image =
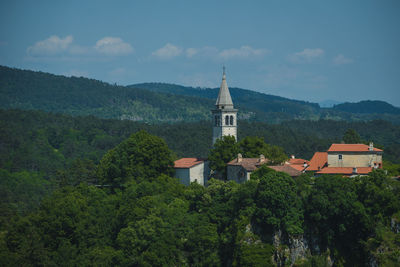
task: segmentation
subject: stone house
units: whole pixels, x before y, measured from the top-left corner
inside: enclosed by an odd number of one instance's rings
[[[316,152],[310,162],[310,166],[305,170],[310,171],[315,171],[317,175],[328,174],[338,174],[346,176],[366,175],[374,170],[372,169],[382,168],[382,158],[383,150],[374,147],[372,142],[368,145],[362,144],[332,144],[327,152]]]
[[[237,182],[238,183],[242,183],[246,181],[250,180],[250,176],[253,171],[254,171],[260,166],[268,162],[269,160],[264,157],[265,156],[261,154],[259,158],[243,158],[241,154],[239,152],[238,156],[227,164],[227,176],[228,180],[232,180]]]
[[[196,158],[182,158],[174,162],[175,176],[182,184],[186,185],[190,185],[191,182],[196,182],[203,186],[207,183],[207,179],[210,173],[209,164],[207,160]]]
[[[328,151],[327,150],[328,156],[327,160],[328,164],[328,167],[369,167],[382,168],[382,150],[374,147],[372,142],[368,145],[362,144],[332,144]]]

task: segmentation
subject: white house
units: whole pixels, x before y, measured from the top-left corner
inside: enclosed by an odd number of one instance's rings
[[[205,159],[193,158],[182,158],[174,162],[175,173],[175,177],[178,178],[181,183],[185,185],[190,185],[190,183],[195,182],[199,183],[201,185],[205,185],[207,181],[208,176],[210,172],[208,161],[203,160]]]

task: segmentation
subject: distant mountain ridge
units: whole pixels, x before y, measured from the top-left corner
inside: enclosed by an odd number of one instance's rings
[[[49,112],[69,114],[77,116],[92,115],[102,118],[114,118],[155,123],[162,122],[197,121],[210,119],[210,111],[214,106],[218,92],[218,88],[209,88],[203,89],[163,83],[144,83],[127,86],[112,85],[101,81],[80,77],[68,77],[46,73],[27,70],[23,70],[0,66],[0,108],[9,109],[13,108],[29,110],[41,110]],[[327,119],[353,121],[362,121],[378,119],[384,119],[396,123],[400,123],[400,109],[382,101],[365,101],[358,103],[348,103],[337,105],[332,108],[321,108],[318,104],[281,97],[238,88],[229,88],[235,105],[240,110],[239,119],[262,121],[273,123],[296,119],[309,120]]]
[[[377,100],[373,101],[369,100],[364,100],[366,101],[362,101],[355,103],[351,103],[345,102],[347,103],[338,104],[333,106],[333,109],[347,112],[356,113],[364,113],[366,114],[371,113],[386,114],[384,113],[393,114],[400,114],[400,108],[398,108],[386,102]]]
[[[340,103],[336,101],[328,101],[334,106],[330,108],[322,107],[319,104],[300,100],[295,100],[244,89],[232,87],[230,91],[235,106],[249,110],[254,113],[258,120],[263,120],[268,121],[268,116],[277,116],[282,120],[286,120],[289,116],[292,119],[328,119],[354,121],[378,119],[382,119],[379,115],[385,114],[383,119],[392,120],[394,122],[400,122],[398,116],[400,113],[400,108],[394,106],[384,101],[374,101],[368,100],[355,103]],[[150,90],[155,92],[170,93],[175,95],[194,96],[211,99],[213,100],[217,98],[219,88],[199,88],[187,87],[179,85],[162,83],[140,83],[126,86],[132,88],[140,88]]]

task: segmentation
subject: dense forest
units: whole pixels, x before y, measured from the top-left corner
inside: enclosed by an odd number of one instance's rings
[[[0,125],[0,266],[398,266],[400,258],[400,183],[397,178],[400,174],[400,117],[396,108],[384,102],[374,101],[339,104],[330,109],[322,109],[316,104],[263,94],[237,88],[230,90],[241,114],[238,123],[238,139],[224,138],[212,146],[210,113],[218,89],[203,89],[156,83],[127,86],[112,85],[94,80],[0,67]],[[246,157],[255,157],[262,153],[277,165],[292,155],[309,160],[316,151],[326,151],[330,144],[340,142],[373,143],[384,150],[383,170],[374,171],[368,176],[349,178],[337,176],[315,176],[307,173],[295,179],[264,166],[255,171],[248,182],[241,184],[225,181],[226,163],[241,153]],[[217,171],[204,187],[194,183],[189,186],[182,186],[174,176],[173,161],[181,157],[207,157],[213,170]]]
[[[0,66],[0,108],[8,109],[13,108],[29,110],[40,110],[77,116],[92,115],[103,118],[125,119],[155,123],[164,122],[168,123],[208,120],[210,112],[218,93],[218,89],[202,89],[162,83],[147,83],[128,86],[120,86],[81,77],[68,77],[39,72],[9,68],[4,66]],[[273,123],[296,119],[307,120],[317,120],[321,119],[330,120],[363,121],[382,119],[400,124],[400,109],[382,101],[366,101],[358,103],[348,103],[329,108],[320,108],[319,104],[289,99],[238,88],[230,88],[231,94],[236,107],[240,109],[239,118],[254,121],[259,121]]]
[[[262,167],[252,174],[251,180],[243,184],[211,179],[206,188],[195,183],[187,187],[180,184],[172,177],[174,154],[163,140],[142,130],[134,133],[104,154],[98,163],[82,160],[75,161],[67,168],[47,175],[38,169],[14,171],[1,170],[0,261],[3,266],[35,266],[39,265],[54,266],[225,266],[331,266],[363,266],[367,265],[396,266],[400,256],[400,183],[386,175],[384,171],[376,171],[368,176],[349,179],[338,176],[313,177],[305,174],[295,180],[286,174],[273,171],[267,167]],[[76,131],[72,143],[79,141],[80,133]],[[45,133],[37,141],[45,142]]]
[[[94,116],[76,117],[39,111],[0,110],[0,167],[12,171],[26,170],[53,173],[57,170],[71,166],[74,161],[82,159],[97,164],[105,153],[135,132],[143,130],[163,138],[174,153],[176,157],[207,157],[211,146],[211,124],[207,121],[170,124],[149,124],[137,122],[95,118]],[[310,159],[316,151],[326,151],[332,143],[341,141],[343,136],[347,129],[355,129],[366,142],[372,141],[384,149],[384,160],[400,164],[400,126],[384,121],[360,122],[349,122],[321,120],[319,121],[292,121],[279,124],[270,124],[258,122],[239,121],[238,133],[240,141],[247,136],[259,136],[268,144],[275,145],[282,147],[287,156],[294,155],[300,158]]]

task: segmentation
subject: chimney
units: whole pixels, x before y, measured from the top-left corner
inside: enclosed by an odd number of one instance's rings
[[[369,145],[369,151],[373,151],[374,149],[373,142],[370,142]]]
[[[353,174],[357,174],[357,168],[355,167],[353,167]]]
[[[304,161],[303,166],[304,168],[307,167],[307,163],[308,162]]]
[[[295,159],[295,155],[291,155],[291,158],[294,159]]]
[[[237,162],[242,162],[242,154],[240,153],[238,153],[237,158]]]
[[[262,153],[259,158],[259,161],[260,163],[265,161],[265,157]]]

